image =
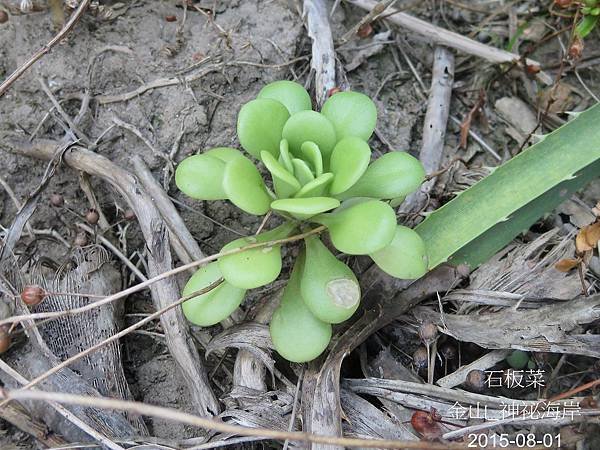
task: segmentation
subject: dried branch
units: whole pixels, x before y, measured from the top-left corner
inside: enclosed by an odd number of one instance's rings
[[[47,53],[69,33],[85,12],[91,0],[81,0],[79,6],[68,21],[55,37],[40,49],[26,62],[11,74],[0,86],[0,98],[4,94],[13,83],[20,77],[36,62]]]
[[[398,0],[383,0],[378,3],[357,23],[346,32],[337,42],[338,45],[342,45],[352,39],[362,27],[375,21],[388,7],[392,6]]]
[[[469,111],[460,125],[460,138],[459,147],[463,149],[467,149],[469,132],[471,130],[472,124],[475,119],[482,116],[483,112],[483,108],[485,104],[486,98],[485,90],[481,89],[479,94],[478,99]]]
[[[243,386],[263,392],[267,389],[265,381],[266,366],[254,355],[250,352],[242,349],[238,353],[235,360],[233,382],[234,386]],[[280,298],[284,289],[279,289],[278,291],[270,295],[262,306],[257,311],[253,318],[253,321],[262,324],[268,324],[274,310],[279,303]]]
[[[200,417],[185,413],[175,409],[150,405],[138,402],[119,400],[102,397],[92,397],[59,393],[24,390],[13,390],[0,393],[6,399],[52,401],[59,403],[75,404],[105,409],[113,409],[127,411],[132,413],[162,418],[206,429],[246,436],[253,436],[277,440],[286,440],[297,441],[349,447],[407,449],[444,450],[467,449],[467,443],[440,443],[421,441],[406,441],[333,437],[309,433],[281,431],[263,428],[251,428],[228,424],[220,420]]]
[[[7,405],[1,408],[0,409],[0,418],[10,423],[24,432],[32,436],[41,443],[50,448],[64,446],[68,444],[62,437],[53,433],[43,424],[31,418],[20,404],[15,405]]]
[[[594,335],[571,335],[567,333],[577,328],[578,325],[588,324],[600,318],[600,295],[588,297],[527,310],[517,310],[511,307],[499,312],[480,314],[446,314],[442,316],[428,308],[418,308],[414,313],[417,318],[427,318],[440,326],[442,331],[460,341],[475,342],[484,348],[499,349],[518,349],[526,351],[578,354],[599,358],[600,354],[598,345],[600,336]]]
[[[70,411],[55,402],[50,402],[50,406],[57,411],[60,415],[97,441],[112,450],[125,450],[121,446],[112,441],[81,420]],[[21,385],[26,385],[29,381],[3,361],[0,358],[0,369],[12,377]]]
[[[309,35],[312,40],[312,52],[311,67],[315,74],[315,90],[317,105],[319,110],[327,98],[328,91],[336,85],[335,72],[335,52],[330,24],[329,24],[327,11],[324,0],[304,0],[303,16],[304,16]]]
[[[434,54],[434,60],[431,85],[427,110],[424,123],[422,144],[419,158],[425,169],[426,173],[434,173],[439,170],[444,146],[444,140],[448,121],[454,76],[454,56],[450,51],[442,47],[436,47]],[[408,197],[401,207],[401,212],[408,213],[420,210],[425,206],[430,192],[434,185],[436,180],[432,178],[421,185],[420,189]]]
[[[169,228],[171,241],[175,240],[179,241],[181,247],[185,253],[183,254],[178,253],[179,258],[185,263],[201,259],[205,257],[198,244],[189,231],[169,197],[154,178],[149,170],[143,161],[139,156],[135,155],[133,159],[134,170],[141,183],[144,188],[153,199],[156,207],[160,212]]]
[[[149,277],[153,278],[171,270],[171,256],[168,241],[168,231],[151,197],[139,187],[137,180],[128,172],[101,156],[82,148],[76,148],[64,154],[64,161],[72,167],[102,178],[114,186],[129,203],[137,216],[149,250]],[[174,359],[178,365],[186,381],[196,407],[202,415],[217,414],[220,408],[210,386],[201,360],[193,341],[181,309],[175,309],[160,317],[165,334],[167,345]],[[157,310],[168,305],[171,300],[179,297],[179,288],[173,278],[159,280],[151,285],[152,296]],[[57,145],[54,141],[39,140],[31,143],[13,141],[12,147],[20,153],[43,159],[53,159]]]
[[[429,42],[454,48],[462,52],[476,56],[496,64],[509,63],[517,63],[518,66],[524,68],[519,55],[515,54],[493,47],[481,43],[459,34],[431,24],[408,14],[399,12],[393,8],[388,8],[386,14],[389,21],[399,26],[420,36]],[[376,7],[377,3],[375,0],[347,0],[347,2],[369,11]],[[551,85],[553,81],[551,76],[540,70],[535,77],[546,85]],[[530,59],[526,59],[524,63],[528,66],[535,66],[540,67],[539,63]]]
[[[485,370],[493,366],[506,358],[511,351],[506,350],[493,350],[469,364],[462,366],[451,374],[440,379],[435,383],[442,387],[449,388],[462,384],[466,379],[468,374],[473,370]]]

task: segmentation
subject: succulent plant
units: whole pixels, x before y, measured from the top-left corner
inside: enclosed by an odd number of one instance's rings
[[[320,112],[311,110],[311,98],[302,86],[292,81],[277,81],[264,87],[255,99],[243,105],[238,115],[237,132],[241,146],[250,156],[262,163],[270,175],[271,183],[266,184],[252,160],[237,149],[225,147],[215,148],[187,158],[179,164],[175,177],[178,188],[192,198],[203,200],[228,200],[247,213],[261,215],[271,211],[283,218],[283,224],[269,231],[232,241],[223,247],[224,252],[255,243],[282,240],[297,231],[308,232],[324,225],[334,248],[347,255],[369,255],[382,270],[395,277],[413,279],[421,277],[428,269],[424,242],[414,230],[397,224],[395,211],[390,204],[396,205],[424,181],[424,170],[419,161],[404,151],[388,153],[371,162],[371,150],[367,142],[374,130],[377,117],[376,107],[370,98],[358,92],[339,92],[328,98]],[[327,247],[316,233],[307,233],[304,244],[270,325],[272,340],[277,351],[289,361],[302,362],[314,359],[327,348],[332,332],[331,325],[347,320],[358,308],[361,296],[359,284],[352,270]],[[282,267],[281,244],[253,248],[224,256],[204,267],[191,277],[184,290],[188,295],[223,277],[224,282],[215,289],[185,302],[182,309],[189,321],[200,326],[215,324],[227,317],[242,301],[247,290],[266,285],[279,277]]]

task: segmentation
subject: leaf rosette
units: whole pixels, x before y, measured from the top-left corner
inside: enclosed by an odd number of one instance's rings
[[[312,110],[310,96],[302,86],[292,81],[276,81],[265,86],[255,98],[242,106],[237,119],[237,132],[241,146],[248,156],[235,148],[218,147],[187,158],[178,165],[175,178],[178,189],[197,200],[228,200],[249,214],[262,215],[270,211],[282,217],[285,223],[272,230],[230,242],[222,249],[228,251],[254,243],[282,240],[298,230],[309,231],[320,225],[325,226],[333,247],[338,251],[350,255],[369,255],[382,270],[395,277],[412,279],[421,277],[427,269],[425,246],[417,232],[397,224],[394,206],[423,183],[425,172],[419,161],[406,152],[391,152],[373,160],[368,141],[374,131],[377,119],[376,106],[368,96],[357,92],[339,92],[328,98],[320,112]],[[314,359],[324,350],[331,335],[331,325],[347,320],[358,308],[361,294],[359,284],[352,270],[324,244],[318,235],[306,237],[300,261],[295,265],[293,276],[270,326],[275,349],[287,359],[298,362]],[[210,282],[222,276],[224,281],[217,290],[184,302],[184,313],[191,322],[203,326],[217,323],[227,317],[240,302],[246,291],[272,282],[279,276],[282,268],[281,244],[245,250],[235,254],[222,257],[208,269],[204,266],[189,281],[184,291],[191,292],[203,282]],[[251,157],[263,166],[268,176],[266,183]],[[294,331],[285,332],[286,322]],[[225,305],[217,309],[218,301]],[[298,342],[303,333],[306,338]]]

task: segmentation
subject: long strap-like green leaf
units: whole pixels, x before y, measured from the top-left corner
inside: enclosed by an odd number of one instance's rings
[[[498,168],[494,172],[465,191],[426,218],[416,229],[424,240],[428,249],[429,267],[433,268],[446,261],[456,264],[467,263],[473,268],[482,263],[507,244],[522,231],[526,230],[545,213],[550,211],[593,178],[600,176],[600,104],[597,104],[563,126],[546,136],[541,141],[527,149]]]

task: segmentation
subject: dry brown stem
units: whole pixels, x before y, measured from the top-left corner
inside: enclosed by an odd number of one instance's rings
[[[300,432],[291,432],[260,428],[252,428],[228,424],[218,420],[200,417],[185,413],[175,409],[167,408],[136,402],[97,397],[91,397],[67,394],[25,390],[14,390],[3,393],[6,399],[53,401],[59,403],[75,404],[106,409],[114,409],[171,420],[206,429],[246,436],[253,436],[277,440],[287,440],[350,447],[404,449],[445,450],[467,449],[467,443],[441,443],[421,441],[406,441],[336,437]]]
[[[64,154],[63,160],[72,167],[102,178],[113,186],[128,202],[135,213],[145,238],[149,252],[148,262],[150,279],[172,270],[170,249],[168,242],[168,231],[151,197],[141,189],[137,180],[127,171],[117,166],[107,159],[83,148],[75,148]],[[173,309],[161,317],[167,345],[174,359],[182,373],[192,396],[195,406],[202,415],[217,414],[219,410],[219,405],[209,383],[201,360],[190,333],[181,309]],[[159,310],[169,305],[172,300],[179,297],[179,288],[174,279],[165,277],[154,281],[150,286],[155,307]],[[56,153],[57,143],[49,140],[37,140],[31,143],[16,140],[9,145],[19,153],[42,159],[52,159]]]
[[[462,52],[476,56],[496,64],[509,63],[516,63],[519,67],[522,66],[519,55],[514,54],[476,41],[464,36],[437,26],[408,14],[399,12],[393,8],[387,8],[387,20],[419,36],[429,42],[457,49]],[[376,7],[377,3],[375,0],[347,0],[347,2],[369,11]],[[552,78],[542,70],[536,74],[536,78],[548,85],[552,84]],[[540,66],[539,63],[530,59],[526,59],[525,64],[529,66]]]
[[[68,22],[64,26],[56,36],[40,49],[26,62],[11,74],[0,86],[0,97],[2,97],[12,84],[27,71],[30,67],[47,53],[67,35],[72,29],[85,12],[91,0],[82,0],[77,9],[72,15]]]

